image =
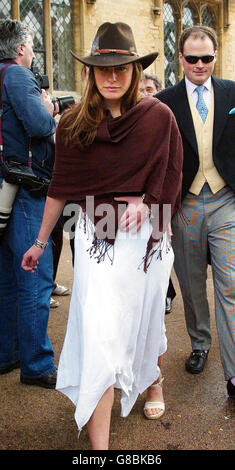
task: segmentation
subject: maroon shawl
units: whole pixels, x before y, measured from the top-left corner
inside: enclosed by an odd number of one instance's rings
[[[65,146],[61,134],[60,123],[56,135],[56,154],[54,170],[48,193],[51,198],[60,198],[78,202],[91,218],[85,204],[86,196],[95,196],[95,208],[100,203],[111,203],[115,210],[115,230],[114,237],[100,240],[98,232],[95,234],[92,251],[92,255],[103,247],[102,258],[107,249],[114,244],[115,236],[118,226],[118,202],[114,200],[114,196],[129,195],[140,195],[145,194],[144,202],[149,206],[153,204],[159,205],[160,211],[160,231],[165,231],[161,217],[163,204],[171,204],[172,215],[179,206],[180,202],[182,159],[182,147],[180,134],[173,114],[167,106],[155,98],[146,97],[122,116],[113,119],[109,112],[98,129],[94,142],[84,151],[79,150],[78,146],[71,148]],[[147,270],[147,260],[154,242],[158,239],[153,232],[147,247],[144,269]],[[95,225],[101,217],[95,217],[92,221]]]

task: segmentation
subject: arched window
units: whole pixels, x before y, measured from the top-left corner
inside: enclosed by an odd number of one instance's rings
[[[176,20],[172,6],[168,1],[164,5],[164,58],[165,80],[165,87],[170,86],[176,84],[178,80],[178,55],[177,32],[177,24]]]
[[[45,55],[44,32],[44,23],[43,0],[33,1],[35,0],[20,0],[20,20],[29,26],[29,28],[33,31],[34,35],[34,45],[35,59],[34,64],[38,67],[41,74],[45,73]]]
[[[188,27],[201,24],[209,26],[218,31],[218,8],[215,10],[215,4],[217,4],[217,0],[164,0],[163,14],[164,28],[164,60],[165,82],[165,86],[171,86],[178,82],[182,74],[181,66],[179,68],[178,57],[178,42],[182,31]]]
[[[1,0],[0,5],[0,18],[7,18],[11,17],[11,0]]]
[[[215,17],[211,8],[206,5],[203,9],[202,7],[201,23],[204,25],[211,27],[215,29],[216,22]]]
[[[52,36],[53,73],[53,83],[54,89],[63,90],[73,90],[75,86],[74,81],[74,61],[69,51],[73,48],[73,29],[72,6],[72,0],[58,0],[51,3]]]
[[[195,16],[195,13],[190,4],[189,4],[183,8],[182,21],[182,30],[188,27],[190,27],[197,23]]]
[[[73,48],[73,35],[72,0],[58,0],[51,2],[50,9],[51,14],[52,48],[51,52],[53,63],[53,88],[56,90],[74,90],[75,86],[74,81],[74,62],[69,51]],[[20,0],[20,19],[26,23],[34,33],[34,37],[35,65],[38,67],[41,74],[46,73],[45,60],[45,42],[44,19],[44,0]]]

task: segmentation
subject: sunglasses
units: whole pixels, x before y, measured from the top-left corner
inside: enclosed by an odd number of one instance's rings
[[[206,64],[212,62],[214,60],[215,56],[215,54],[211,55],[200,56],[188,55],[183,55],[183,56],[187,62],[191,64],[195,64],[200,60],[204,63]]]

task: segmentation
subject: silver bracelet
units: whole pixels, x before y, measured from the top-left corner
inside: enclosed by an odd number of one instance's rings
[[[35,246],[39,248],[44,249],[48,246],[48,242],[42,242],[38,239],[36,239],[34,243]]]

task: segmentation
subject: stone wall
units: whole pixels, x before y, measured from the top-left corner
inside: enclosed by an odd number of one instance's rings
[[[230,0],[229,19],[229,25],[224,31],[223,35],[222,52],[222,56],[221,60],[222,64],[221,71],[222,78],[230,79],[235,81],[235,0]]]

